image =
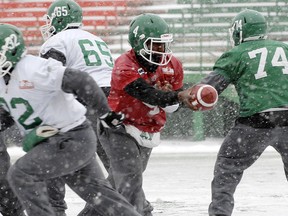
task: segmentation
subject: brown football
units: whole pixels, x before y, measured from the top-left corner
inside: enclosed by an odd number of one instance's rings
[[[210,110],[214,108],[218,100],[218,95],[217,91],[213,86],[205,84],[198,84],[194,86],[193,87],[191,93],[193,95],[193,99],[191,102],[194,107],[195,107],[194,110],[197,111],[203,111]]]

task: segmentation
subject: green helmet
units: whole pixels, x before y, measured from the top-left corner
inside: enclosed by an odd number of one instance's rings
[[[2,77],[8,73],[9,74],[15,66],[25,54],[26,52],[25,44],[23,38],[21,31],[16,27],[12,25],[8,24],[0,24],[0,77]]]
[[[51,4],[46,15],[44,17],[46,24],[41,27],[40,28],[44,40],[46,40],[55,34],[56,34],[70,27],[80,27],[82,24],[83,15],[82,14],[82,9],[75,1],[71,0],[57,0]]]
[[[173,37],[170,33],[169,27],[167,23],[160,17],[157,15],[148,13],[144,14],[138,16],[131,21],[129,28],[129,42],[133,50],[147,61],[150,63],[157,65],[166,65],[170,61],[172,56],[172,52],[170,49],[171,42],[173,41]],[[159,44],[164,44],[165,48],[163,52],[153,50],[152,48],[154,43]],[[155,58],[155,54],[156,55],[160,56],[160,58]]]
[[[257,11],[253,10],[246,9],[235,16],[232,22],[231,28],[229,29],[231,41],[232,45],[236,46],[242,43],[242,42],[254,40],[265,39],[267,38],[267,24],[266,20],[262,14]]]

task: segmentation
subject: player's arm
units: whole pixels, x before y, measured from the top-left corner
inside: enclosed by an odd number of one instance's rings
[[[199,82],[202,84],[207,84],[212,86],[217,90],[218,94],[218,95],[222,93],[228,86],[230,83],[224,76],[217,72],[217,71],[218,70],[214,71],[209,74]]]
[[[124,115],[120,113],[116,113],[111,110],[108,104],[107,99],[104,93],[101,89],[96,83],[95,81],[89,74],[76,69],[66,68],[63,78],[62,83],[62,90],[67,93],[71,93],[75,95],[88,106],[90,107],[97,117],[99,117],[104,127],[119,127],[124,119]]]
[[[0,124],[1,122],[0,128],[0,132],[1,132],[12,126],[15,123],[13,119],[9,113],[10,112],[8,112],[2,107],[0,107]]]
[[[66,63],[66,59],[65,55],[61,52],[53,48],[50,49],[50,50],[45,53],[40,53],[40,57],[45,58],[45,59],[52,58],[61,62],[62,62],[62,63],[65,67]]]
[[[179,103],[178,98],[178,92],[174,91],[164,91],[157,89],[150,85],[142,78],[139,78],[134,81],[130,83],[124,88],[125,92],[132,96],[133,97],[138,99],[145,103],[155,106],[165,107],[171,105],[173,105]]]

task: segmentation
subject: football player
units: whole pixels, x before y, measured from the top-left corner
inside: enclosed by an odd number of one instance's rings
[[[166,112],[172,112],[177,110],[179,105],[177,93],[183,88],[183,70],[181,62],[173,56],[170,47],[173,38],[169,30],[168,24],[156,14],[141,14],[133,19],[129,27],[129,42],[132,48],[131,50],[123,54],[116,60],[112,73],[111,90],[108,99],[110,107],[114,110],[123,112],[126,115],[125,126],[117,129],[117,133],[110,134],[111,139],[118,140],[119,144],[115,142],[111,143],[110,149],[105,149],[111,157],[111,161],[112,172],[109,173],[112,177],[119,192],[127,198],[129,202],[133,204],[142,215],[148,216],[152,215],[153,207],[146,201],[144,192],[142,187],[143,179],[143,173],[145,170],[153,147],[158,146],[157,135],[165,125],[166,119]],[[133,150],[133,154],[127,154],[127,149]]]
[[[47,59],[49,58],[53,58],[61,62],[65,66],[81,70],[87,73],[92,77],[107,96],[109,95],[112,69],[114,64],[110,50],[106,43],[99,37],[82,29],[82,24],[83,16],[82,9],[74,0],[59,0],[52,3],[49,7],[46,16],[45,14],[46,24],[40,28],[45,43],[40,47],[40,56]],[[109,160],[104,152],[100,151],[98,154],[107,170],[109,167]],[[93,113],[88,112],[88,116],[92,122],[93,126],[96,132],[96,120],[94,117]],[[103,150],[100,145],[96,150]]]
[[[45,43],[40,47],[40,56],[47,59],[49,58],[53,58],[61,62],[65,66],[83,71],[91,75],[98,85],[102,89],[106,96],[109,94],[112,69],[114,64],[109,47],[107,45],[101,38],[82,29],[82,23],[83,17],[82,8],[74,0],[59,0],[52,3],[49,7],[45,16],[46,24],[40,28]],[[53,179],[48,182],[49,186],[48,191],[50,195],[52,204],[59,216],[64,216],[67,207],[64,200],[65,192],[64,182],[59,179]],[[109,159],[98,139],[97,140],[97,153],[101,160],[106,170],[109,170]],[[88,111],[86,115],[91,122],[95,133],[97,132],[97,120],[92,109],[91,111],[88,106]],[[83,101],[79,101],[83,104],[86,105]]]
[[[230,84],[234,85],[238,94],[240,103],[239,117],[236,120],[234,125],[224,140],[218,153],[214,170],[214,177],[212,183],[212,201],[209,207],[209,216],[228,216],[232,215],[234,204],[234,193],[243,176],[243,172],[257,160],[268,146],[273,146],[282,158],[285,174],[288,181],[288,141],[287,137],[288,131],[288,96],[287,92],[288,84],[288,45],[284,43],[267,39],[267,22],[264,16],[260,13],[254,10],[250,10],[246,9],[235,16],[232,22],[230,30],[231,41],[234,46],[232,49],[224,53],[215,63],[213,70],[201,83],[209,84],[213,86],[217,89],[219,94]]]
[[[115,61],[115,65],[112,72],[111,89],[108,99],[110,107],[114,110],[120,111],[124,113],[126,117],[124,128],[120,128],[118,134],[113,134],[112,137],[125,143],[126,148],[134,149],[135,154],[128,157],[124,160],[134,161],[134,170],[136,167],[140,179],[147,166],[149,158],[153,148],[158,145],[157,136],[164,126],[166,121],[166,112],[173,112],[177,110],[179,106],[177,92],[182,90],[184,73],[181,62],[173,55],[170,47],[173,40],[168,24],[159,15],[146,13],[139,15],[132,20],[129,27],[129,42],[132,49],[122,55]],[[124,184],[128,175],[117,183],[123,182],[119,186],[121,191],[130,202],[139,207],[139,205],[133,199],[133,194],[127,194],[127,188]],[[146,198],[142,188],[142,181],[139,180],[138,185],[134,186],[139,198]],[[153,208],[144,205],[144,215],[152,215]],[[114,179],[118,179],[120,175],[112,172]],[[130,173],[129,168],[126,168],[125,173]],[[118,153],[124,156],[125,151]]]
[[[58,177],[62,177],[67,185],[85,201],[93,206],[98,215],[112,215],[116,216],[139,215],[128,201],[109,185],[104,178],[103,172],[95,158],[96,144],[96,136],[90,124],[85,115],[87,109],[75,99],[75,95],[93,109],[96,116],[101,118],[104,126],[119,127],[123,118],[122,114],[117,114],[111,111],[107,103],[107,99],[92,77],[81,71],[64,67],[61,63],[53,59],[45,59],[26,54],[24,42],[22,34],[17,27],[7,24],[0,24],[0,91],[1,107],[11,115],[24,137],[23,142],[23,149],[28,152],[16,161],[9,169],[7,175],[9,184],[25,209],[28,215],[55,216],[56,214],[50,204],[47,193],[46,180]],[[115,118],[110,118],[112,113]]]

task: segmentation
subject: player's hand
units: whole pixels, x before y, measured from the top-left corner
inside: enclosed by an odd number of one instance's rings
[[[108,128],[117,128],[121,126],[125,118],[125,116],[124,114],[119,112],[120,113],[113,112],[115,111],[110,111],[99,118],[101,123],[102,123],[103,127]]]
[[[53,136],[59,132],[59,130],[58,129],[48,125],[42,125],[37,127],[36,127],[27,134],[24,137],[22,142],[23,146],[23,150],[26,152],[30,151],[33,148],[40,143],[52,136]]]
[[[194,95],[192,94],[193,90],[191,86],[190,88],[187,89],[179,92],[178,94],[178,98],[179,102],[181,102],[189,108],[193,110],[194,110],[194,105],[190,102],[194,99]]]
[[[183,102],[186,106],[195,111],[201,111],[210,110],[214,108],[218,100],[218,93],[216,89],[212,86],[207,84],[197,84],[185,90],[178,93],[178,99]]]
[[[156,85],[155,83],[155,88],[156,88],[163,91],[171,91],[173,90],[173,86],[167,81],[162,82],[162,83],[159,81],[157,81]]]

